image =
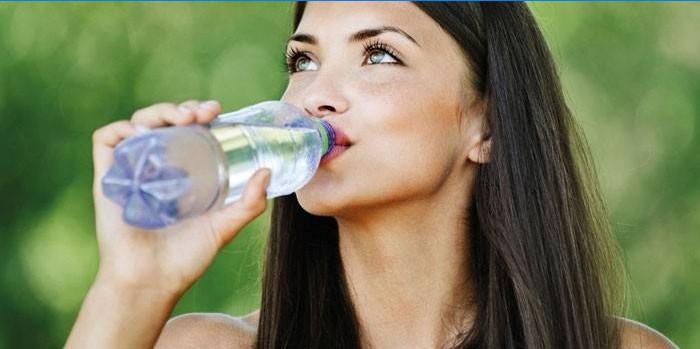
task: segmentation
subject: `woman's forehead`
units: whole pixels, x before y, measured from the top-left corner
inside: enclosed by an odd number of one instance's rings
[[[466,57],[459,45],[437,22],[412,2],[313,2],[306,5],[301,21],[292,39],[324,47],[347,44],[355,34],[372,31],[378,28],[389,28],[395,32],[404,32],[414,44],[404,40],[408,44],[402,48],[411,47],[411,60],[414,68],[420,66],[422,70],[434,75],[450,71],[452,76],[460,76],[469,80],[470,74]]]
[[[431,18],[412,3],[408,2],[313,2],[307,4],[301,21],[297,31],[320,37],[336,38],[348,36],[355,32],[369,28],[392,27],[402,30],[419,42],[424,41],[432,35],[441,30],[437,24]]]

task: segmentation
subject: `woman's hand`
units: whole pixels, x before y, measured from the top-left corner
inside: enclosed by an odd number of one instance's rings
[[[96,225],[100,256],[98,282],[105,282],[115,287],[156,289],[179,294],[187,290],[204,272],[220,249],[233,239],[241,229],[264,211],[266,207],[266,190],[270,170],[260,170],[247,185],[245,193],[239,201],[218,211],[204,214],[161,229],[153,230],[141,230],[123,222],[121,207],[107,198],[102,194],[101,179],[112,164],[114,147],[125,138],[139,133],[138,127],[154,128],[173,125],[186,125],[194,123],[210,123],[220,112],[219,104],[213,101],[202,103],[195,101],[188,101],[178,106],[173,104],[157,104],[135,112],[130,121],[117,121],[99,129],[93,134],[95,173],[93,191],[95,203]]]
[[[219,251],[236,236],[243,227],[266,210],[266,189],[271,175],[268,169],[259,170],[249,182],[240,200],[217,211],[210,212],[158,230],[143,230],[124,223],[122,219],[122,208],[102,194],[101,179],[112,164],[114,148],[125,138],[138,134],[143,127],[150,128],[197,123],[210,123],[220,112],[220,104],[213,101],[207,102],[189,101],[179,105],[169,104],[157,104],[135,112],[130,121],[117,121],[98,129],[93,135],[94,180],[93,191],[100,262],[97,277],[85,301],[67,344],[70,347],[109,347],[131,343],[129,347],[152,346],[177,300],[205,271]]]

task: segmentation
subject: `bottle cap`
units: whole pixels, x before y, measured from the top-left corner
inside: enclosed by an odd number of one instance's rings
[[[321,136],[323,146],[322,149],[322,156],[327,154],[333,149],[335,142],[335,132],[332,126],[328,122],[319,119],[315,119],[314,122]]]

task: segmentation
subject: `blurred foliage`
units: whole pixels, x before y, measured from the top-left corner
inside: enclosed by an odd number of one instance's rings
[[[0,348],[49,348],[62,346],[96,271],[98,260],[91,193],[92,180],[91,133],[111,121],[127,118],[137,109],[161,101],[179,102],[189,99],[218,99],[228,111],[263,100],[279,98],[287,82],[283,64],[284,45],[290,29],[291,7],[289,3],[20,3],[0,3],[0,150],[0,283]],[[700,106],[700,46],[697,41],[700,7],[693,4],[609,3],[536,3],[531,5],[546,35],[559,66],[568,100],[590,141],[617,236],[622,245],[630,278],[630,316],[663,332],[683,348],[700,347],[700,297],[699,258],[696,250],[700,243],[700,184],[695,177],[700,174],[699,137],[695,134]],[[261,254],[269,212],[249,226],[218,258],[213,266],[179,303],[174,314],[189,312],[224,312],[239,316],[259,307]]]

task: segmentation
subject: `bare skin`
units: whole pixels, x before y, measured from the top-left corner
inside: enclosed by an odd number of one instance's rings
[[[314,214],[336,217],[339,225],[340,251],[367,348],[439,348],[450,344],[457,332],[469,330],[474,311],[470,301],[474,286],[470,279],[466,229],[463,214],[471,204],[476,167],[488,161],[490,141],[483,128],[485,103],[466,84],[471,73],[457,44],[436,23],[411,3],[309,3],[297,32],[308,36],[290,41],[289,48],[305,54],[296,58],[283,100],[305,109],[311,115],[326,118],[346,132],[354,144],[341,156],[322,166],[312,180],[296,193],[302,208]],[[70,348],[85,343],[101,343],[100,347],[115,347],[113,340],[125,336],[133,340],[131,348],[150,346],[157,339],[156,348],[253,347],[258,321],[257,311],[241,318],[220,314],[190,314],[173,318],[162,328],[179,296],[199,277],[222,243],[208,249],[205,261],[185,260],[198,266],[184,276],[159,276],[130,269],[114,274],[116,253],[107,256],[105,269],[85,303],[69,341]],[[625,348],[674,348],[662,335],[640,324],[624,321]],[[130,309],[118,318],[104,320],[97,310],[101,305],[116,310],[120,304]],[[262,183],[252,184],[249,207],[261,207]],[[348,41],[348,37],[369,28],[399,28],[376,33],[357,41]],[[155,305],[141,307],[133,289],[147,291]],[[226,231],[234,231],[260,213],[251,209]],[[152,278],[173,286],[161,296],[156,285],[145,281]],[[101,285],[130,290],[123,295],[110,295]],[[228,232],[225,239],[214,239],[226,243],[236,234]],[[89,333],[104,326],[103,334]],[[109,279],[123,280],[116,287]],[[379,42],[384,45],[365,49]],[[105,226],[115,218],[103,220]],[[206,121],[210,114],[196,121]]]
[[[259,310],[248,315],[238,318],[222,314],[189,314],[170,320],[158,342],[157,348],[167,348],[192,349],[204,347],[211,348],[253,348],[255,339]],[[622,345],[620,349],[678,349],[678,347],[662,334],[646,325],[629,319],[620,319],[622,328]],[[231,346],[235,342],[239,346]],[[421,348],[423,347],[411,346],[413,348]]]
[[[67,348],[147,348],[153,346],[179,298],[205,271],[221,248],[233,239],[242,228],[266,209],[265,189],[269,178],[269,170],[259,170],[248,184],[242,199],[221,210],[203,215],[166,228],[153,231],[145,231],[126,225],[121,218],[121,208],[102,195],[100,180],[111,164],[113,149],[122,139],[138,133],[137,125],[151,128],[172,125],[210,122],[221,111],[218,102],[202,103],[190,101],[177,106],[172,104],[158,104],[136,112],[130,121],[118,121],[97,130],[93,136],[93,152],[95,176],[93,191],[100,262],[97,276],[85,300],[66,344]]]

